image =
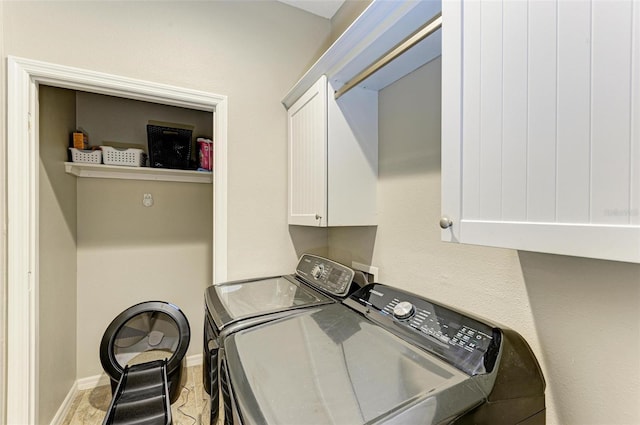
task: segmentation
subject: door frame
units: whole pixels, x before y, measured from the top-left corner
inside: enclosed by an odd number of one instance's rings
[[[228,107],[226,96],[38,61],[8,56],[7,117],[6,175],[7,207],[6,226],[7,295],[6,304],[6,348],[6,419],[8,424],[36,423],[37,417],[37,391],[38,279],[38,180],[39,146],[37,97],[40,84],[206,111],[213,113],[214,146],[213,221],[213,283],[225,281],[227,274],[227,120]]]

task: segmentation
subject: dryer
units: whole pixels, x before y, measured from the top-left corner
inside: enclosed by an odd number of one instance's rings
[[[216,424],[219,412],[220,364],[224,352],[221,348],[222,339],[237,331],[293,314],[300,310],[338,302],[361,287],[354,282],[355,272],[350,268],[328,259],[310,254],[303,254],[299,260],[294,274],[229,282],[208,287],[205,291],[205,309],[203,367],[203,383],[205,390],[209,395],[208,402],[203,417],[206,423]]]

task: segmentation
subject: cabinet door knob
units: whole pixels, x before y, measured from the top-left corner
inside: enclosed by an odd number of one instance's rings
[[[453,221],[447,216],[442,216],[439,222],[439,224],[442,229],[446,229],[450,228],[453,224]]]
[[[323,217],[318,214],[316,214],[315,217],[316,220],[319,220]]]

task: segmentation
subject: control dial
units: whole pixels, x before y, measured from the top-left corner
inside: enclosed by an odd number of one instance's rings
[[[415,310],[414,305],[406,301],[402,301],[396,305],[393,309],[393,314],[396,318],[401,320],[406,319],[410,317],[414,314]]]
[[[325,266],[322,264],[317,264],[312,268],[311,273],[311,275],[316,279],[320,279],[322,276],[325,270]]]

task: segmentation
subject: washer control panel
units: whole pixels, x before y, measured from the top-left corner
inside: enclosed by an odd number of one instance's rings
[[[304,254],[300,259],[296,271],[296,275],[313,286],[332,295],[340,297],[345,297],[348,293],[354,277],[354,271],[346,266],[325,258],[308,254]]]
[[[415,306],[411,303],[407,301],[400,302],[396,302],[392,309],[392,313],[395,318],[402,320],[407,319],[414,315],[415,311]]]
[[[470,375],[474,375],[492,370],[496,359],[500,344],[500,334],[499,330],[457,311],[437,304],[414,294],[381,284],[370,284],[355,292],[345,303],[352,306],[358,304],[357,309],[370,316],[384,326],[388,326],[392,331],[400,329],[404,335],[429,351]]]

